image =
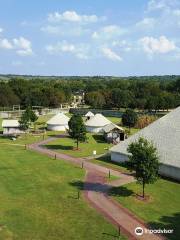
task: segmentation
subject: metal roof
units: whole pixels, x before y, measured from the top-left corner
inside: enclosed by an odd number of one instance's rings
[[[129,144],[137,140],[141,137],[143,137],[152,142],[157,149],[160,158],[160,162],[164,163],[165,164],[180,167],[180,106],[163,117],[154,122],[137,133],[130,137],[126,140],[111,148],[110,151],[118,153],[127,154],[127,148]]]
[[[104,127],[103,128],[104,132],[107,133],[113,130],[114,129],[118,129],[123,132],[124,132],[124,129],[113,123],[111,123],[109,124]]]
[[[13,127],[11,128],[15,127],[19,127],[20,125],[18,121],[19,120],[3,120],[2,123],[2,127],[4,128],[8,128]]]

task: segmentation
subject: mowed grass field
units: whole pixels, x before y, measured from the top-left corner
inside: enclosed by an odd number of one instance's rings
[[[179,226],[180,220],[180,184],[171,181],[160,179],[154,184],[146,186],[145,193],[150,196],[149,202],[144,202],[137,199],[136,194],[142,194],[142,186],[135,183],[128,184],[121,187],[113,188],[110,194],[118,201],[124,206],[130,210],[136,215],[138,216],[150,225],[152,229],[174,229],[174,233],[168,235],[168,239],[176,240],[180,238],[180,230]]]
[[[84,201],[82,195],[78,201],[77,197],[77,190],[73,183],[77,181],[82,181],[84,177],[84,171],[77,167],[70,165],[62,160],[54,160],[42,155],[24,149],[16,146],[10,146],[0,145],[0,226],[0,239],[3,240],[60,240],[96,240],[101,240],[117,239],[117,230],[92,208]]]
[[[105,142],[105,141],[102,135],[97,135],[95,134],[93,135],[89,133],[87,134],[88,140],[87,142],[80,142],[79,145],[79,150],[76,150],[76,144],[75,140],[69,137],[64,138],[60,138],[51,142],[48,143],[48,145],[46,145],[47,148],[55,150],[55,151],[67,154],[71,156],[78,157],[85,157],[92,156],[93,154],[93,150],[96,150],[97,155],[102,154],[108,152],[108,150],[112,145]]]

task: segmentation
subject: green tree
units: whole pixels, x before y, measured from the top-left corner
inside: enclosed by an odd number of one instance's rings
[[[127,151],[131,154],[129,157],[129,168],[134,171],[135,171],[135,177],[137,180],[137,182],[143,186],[143,199],[145,195],[145,185],[154,183],[158,178],[159,163],[159,159],[158,157],[156,148],[154,147],[152,143],[143,138],[139,138],[136,142],[131,143],[128,147]]]
[[[0,82],[0,106],[5,107],[12,107],[14,105],[19,104],[19,102],[20,102],[18,97],[14,92],[9,86],[7,83]]]
[[[123,113],[122,118],[122,122],[124,126],[128,126],[129,127],[129,131],[131,127],[134,127],[138,119],[138,115],[137,114],[134,110],[130,109],[128,109],[124,112],[126,113]]]
[[[106,101],[105,103],[105,98],[103,94],[101,92],[97,91],[92,91],[94,92],[90,92],[86,94],[85,99],[86,103],[90,105],[95,108],[101,108],[105,105]]]
[[[20,123],[20,127],[24,130],[27,130],[31,124],[32,123],[34,123],[38,118],[34,112],[31,108],[32,107],[27,107],[27,109],[23,113],[19,122]]]
[[[125,107],[125,108],[128,107],[129,103],[130,105],[131,98],[131,94],[129,90],[123,90],[116,88],[112,90],[112,97],[113,105],[118,108]]]
[[[76,140],[77,146],[77,151],[79,147],[79,141],[85,141],[86,139],[86,129],[84,124],[83,121],[82,117],[79,115],[73,115],[68,123],[69,127],[69,134],[72,138]]]

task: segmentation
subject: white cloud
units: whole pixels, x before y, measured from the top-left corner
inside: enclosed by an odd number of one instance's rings
[[[136,27],[142,29],[142,30],[146,30],[153,29],[156,23],[156,20],[153,18],[144,18],[143,20],[136,23]]]
[[[162,9],[166,7],[166,4],[164,0],[150,0],[148,3],[148,11],[152,11]]]
[[[178,17],[180,17],[180,9],[175,9],[173,12],[174,15]]]
[[[80,15],[75,11],[66,11],[62,13],[57,12],[51,13],[48,15],[48,21],[52,23],[56,23],[64,21],[70,22],[83,23],[93,23],[97,22],[100,18],[99,18],[95,15]]]
[[[67,53],[72,54],[76,57],[80,59],[88,59],[89,57],[89,47],[87,45],[81,44],[76,44],[69,43],[66,41],[61,41],[63,42],[59,42],[54,45],[50,45],[46,46],[46,48],[47,52],[53,55]]]
[[[16,53],[21,56],[29,56],[33,54],[32,48],[31,46],[31,42],[27,39],[23,37],[18,37],[20,38],[15,38],[11,40],[5,39],[7,38],[1,39],[0,40],[0,48],[7,49],[12,49],[16,50]]]
[[[147,6],[148,11],[166,10],[167,10],[179,4],[179,1],[177,0],[150,0],[148,3],[148,8]]]
[[[0,33],[4,32],[3,31],[3,28],[0,27]]]
[[[145,37],[141,39],[140,38],[140,43],[142,46],[144,51],[149,54],[154,54],[159,53],[164,54],[172,51],[176,49],[176,46],[174,42],[170,40],[169,40],[164,36],[162,36],[158,38],[149,37]]]
[[[111,51],[113,50],[107,47],[103,47],[102,46],[101,51],[104,56],[105,57],[111,60],[116,61],[122,61],[122,59],[118,54],[113,51]]]
[[[32,48],[31,46],[31,42],[27,39],[23,37],[18,38],[20,39],[14,38],[13,40],[14,48],[18,50],[16,51],[18,55],[23,56],[29,56],[33,54]]]
[[[98,31],[96,31],[92,34],[92,38],[96,40],[104,40],[113,39],[117,38],[127,32],[128,31],[116,25],[109,25],[107,26],[106,26],[102,28]]]
[[[4,39],[0,39],[0,48],[5,49],[12,49],[13,47],[13,46],[9,40],[5,38]]]
[[[89,30],[88,29],[84,29],[83,27],[79,25],[72,28],[73,27],[69,27],[62,25],[49,25],[42,27],[41,30],[42,31],[49,34],[64,36],[80,36],[84,34],[89,32]]]
[[[116,47],[120,49],[121,51],[122,53],[122,51],[125,52],[129,52],[133,49],[132,44],[130,41],[124,40],[116,40],[112,42],[112,47]]]

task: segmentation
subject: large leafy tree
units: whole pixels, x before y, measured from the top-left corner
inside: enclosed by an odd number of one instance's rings
[[[77,150],[79,147],[79,141],[85,141],[86,139],[86,129],[84,124],[83,121],[82,117],[79,115],[73,115],[68,123],[69,127],[69,134],[72,138],[76,140],[77,146]]]
[[[134,110],[130,109],[128,109],[124,112],[126,113],[123,113],[122,118],[122,122],[124,126],[128,126],[130,130],[131,127],[134,127],[138,119],[138,115],[137,114]]]
[[[128,107],[131,100],[131,94],[129,90],[122,90],[118,88],[116,88],[112,90],[112,97],[113,105],[118,108],[122,107],[126,107],[124,108]]]
[[[38,118],[34,112],[31,108],[32,107],[27,107],[27,108],[23,113],[19,122],[20,123],[20,127],[24,130],[27,130],[31,124],[32,123],[34,123]]]
[[[19,104],[20,101],[18,97],[14,92],[9,86],[7,83],[1,83],[0,81],[0,106],[5,107],[12,107],[14,105]]]
[[[95,108],[102,108],[105,104],[105,98],[103,94],[99,91],[92,91],[94,92],[87,93],[85,97],[86,103],[90,105]]]
[[[138,183],[142,185],[143,189],[143,193],[142,195],[144,199],[145,193],[145,185],[154,183],[158,178],[159,162],[158,153],[157,155],[157,150],[152,143],[143,138],[139,138],[136,142],[131,143],[128,147],[127,151],[131,154],[129,157],[129,168],[134,171],[135,171],[135,179],[136,177]]]

